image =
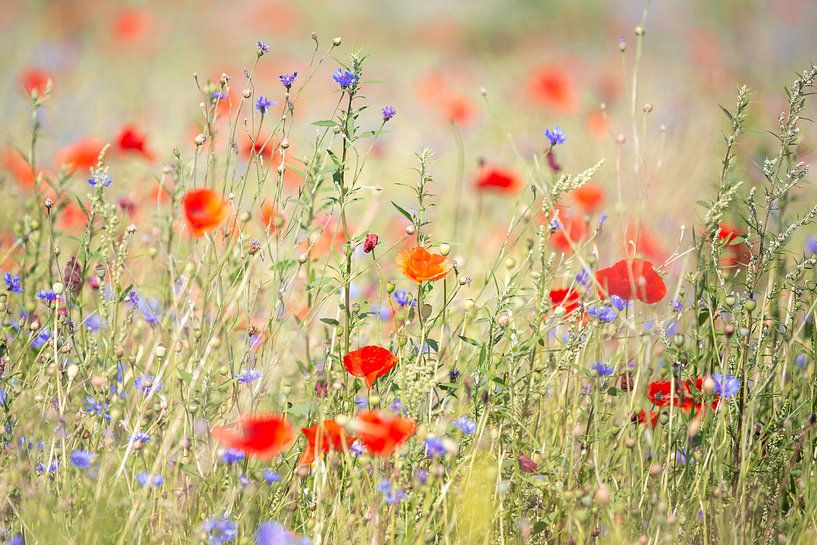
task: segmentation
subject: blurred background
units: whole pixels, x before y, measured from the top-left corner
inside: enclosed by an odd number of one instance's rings
[[[299,100],[292,140],[294,154],[307,154],[315,129],[309,122],[330,117],[339,96],[330,75],[355,46],[367,55],[365,94],[370,109],[362,124],[376,127],[381,106],[393,105],[399,113],[377,145],[362,182],[381,185],[412,180],[413,153],[425,145],[436,151],[435,176],[443,194],[461,171],[470,188],[482,161],[524,173],[532,157],[545,149],[544,129],[558,124],[569,136],[557,159],[565,172],[577,173],[603,158],[607,161],[594,182],[606,189],[611,219],[617,214],[646,221],[669,250],[677,240],[679,226],[696,220],[695,202],[706,196],[717,177],[722,150],[720,132],[727,124],[717,104],[733,107],[736,85],[745,83],[755,91],[749,124],[755,137],[744,153],[759,157],[773,141],[762,131],[772,128],[785,103],[784,86],[815,57],[817,37],[808,21],[817,21],[817,2],[806,0],[708,0],[660,1],[614,0],[528,1],[488,0],[409,2],[394,0],[322,1],[178,0],[125,2],[4,0],[0,6],[0,39],[3,43],[0,122],[0,146],[25,148],[30,138],[31,112],[22,86],[39,74],[53,79],[53,95],[41,115],[40,157],[49,166],[56,152],[81,138],[113,139],[124,125],[132,124],[145,133],[157,160],[125,171],[135,181],[157,175],[174,145],[191,153],[201,101],[192,76],[197,73],[202,83],[228,73],[236,97],[244,85],[242,70],[255,62],[256,40],[266,40],[271,48],[255,72],[256,93],[281,99],[280,73],[305,73],[317,39],[322,53],[336,36],[344,39]],[[644,21],[645,36],[638,66],[638,89],[634,118],[631,96],[636,58],[634,29]],[[497,219],[508,213],[506,201],[492,199],[485,206]],[[616,139],[621,133],[626,138],[618,158]],[[641,140],[638,152],[632,146],[636,133]],[[618,206],[609,196],[621,192]],[[636,174],[639,154],[644,165]]]

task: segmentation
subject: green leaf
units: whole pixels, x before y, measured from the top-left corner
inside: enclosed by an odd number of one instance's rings
[[[391,201],[392,205],[405,217],[410,221],[413,223],[414,219],[412,215],[407,211],[403,208],[398,205],[393,201]]]
[[[458,335],[459,338],[464,342],[473,346],[478,347],[481,345],[475,340],[471,338],[462,335]]]
[[[334,120],[320,120],[312,123],[312,125],[316,126],[327,127],[332,127],[337,125],[337,122]]]
[[[340,322],[338,320],[331,318],[320,318],[320,321],[329,325],[335,326],[339,326]]]

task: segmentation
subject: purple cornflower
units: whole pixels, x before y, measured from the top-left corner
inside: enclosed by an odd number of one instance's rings
[[[225,516],[219,518],[211,517],[204,522],[202,528],[207,537],[208,544],[216,545],[221,545],[225,543],[232,542],[237,536],[237,523],[232,521]]]
[[[376,489],[376,490],[384,495],[386,504],[392,505],[398,503],[407,497],[406,493],[399,489],[395,489],[392,484],[388,479],[382,479]]]
[[[812,254],[817,254],[817,236],[809,236],[806,242],[806,251]]]
[[[356,396],[354,399],[355,406],[356,406],[358,410],[364,410],[368,408],[368,399],[365,397],[360,396]]]
[[[95,333],[99,332],[104,325],[104,321],[99,314],[95,313],[85,317],[84,324],[87,329],[92,332]]]
[[[161,314],[161,309],[159,301],[156,299],[151,299],[147,300],[137,299],[136,307],[142,315],[145,322],[151,325],[159,325]]]
[[[60,465],[60,461],[53,461],[47,469],[47,473],[53,473],[59,469]],[[41,474],[46,473],[46,465],[41,463],[36,466],[35,470],[36,470],[37,474]]]
[[[424,443],[424,454],[430,458],[436,458],[444,456],[446,453],[446,449],[443,439],[434,436],[431,436],[426,439]]]
[[[30,343],[30,347],[36,350],[41,349],[51,338],[51,330],[47,327],[43,327],[37,332],[36,336],[32,339]]]
[[[141,471],[136,476],[136,480],[139,485],[143,487],[148,486],[148,485],[157,488],[161,486],[164,482],[163,476],[159,474],[151,475],[145,471]]]
[[[282,480],[282,478],[280,474],[270,469],[264,469],[262,473],[264,479],[268,484],[272,484],[278,482]]]
[[[258,56],[261,56],[267,53],[268,53],[269,49],[267,42],[263,41],[257,41],[256,43],[258,54]]]
[[[347,69],[338,68],[332,75],[332,79],[343,89],[351,89],[355,87],[359,81],[359,77]]]
[[[476,431],[476,424],[473,420],[466,416],[462,416],[452,421],[452,425],[453,425],[465,434],[474,434]]]
[[[554,126],[553,128],[548,128],[544,133],[549,142],[550,142],[551,146],[555,146],[559,144],[563,144],[566,140],[566,135],[562,129],[558,126]]]
[[[36,292],[36,297],[45,302],[48,303],[55,301],[57,299],[57,295],[54,291],[50,290],[40,290]]]
[[[135,383],[136,389],[146,395],[154,391],[157,392],[161,390],[163,386],[162,381],[154,376],[156,375],[143,374],[136,378]]]
[[[591,273],[589,269],[583,267],[580,272],[575,275],[575,279],[578,284],[586,288],[591,282]]]
[[[616,319],[618,314],[615,309],[607,306],[595,307],[597,306],[591,306],[587,311],[588,314],[596,318],[603,323],[608,323]]]
[[[596,371],[599,376],[604,377],[612,375],[614,371],[614,365],[607,366],[603,361],[599,361],[592,366],[592,369]]]
[[[248,384],[253,382],[261,378],[262,374],[259,370],[255,369],[256,368],[248,369],[242,368],[238,374],[234,374],[234,378],[240,383],[244,384]]]
[[[279,79],[284,87],[288,90],[293,85],[298,75],[297,70],[291,74],[283,74],[279,75]]]
[[[4,276],[6,287],[8,291],[13,293],[22,294],[24,290],[23,291],[22,282],[20,276],[14,276],[10,273],[6,272]]]
[[[144,432],[137,432],[131,435],[131,441],[134,443],[138,441],[142,444],[146,444],[151,442],[151,436]]]
[[[350,452],[356,457],[362,456],[365,453],[366,449],[364,445],[358,441],[355,441],[349,448]]]
[[[548,226],[548,227],[551,232],[555,232],[562,228],[562,225],[559,220],[558,217],[554,217],[550,222]]]
[[[91,396],[87,396],[84,405],[86,412],[91,415],[99,416],[110,422],[111,418],[109,411],[109,403],[103,403],[96,400]]]
[[[608,216],[606,213],[602,213],[599,218],[597,225],[597,229],[601,229],[608,218]]]
[[[617,310],[621,311],[625,310],[628,306],[629,302],[617,295],[611,295],[609,299],[610,304]]]
[[[392,119],[397,113],[396,109],[394,107],[390,106],[385,106],[382,110],[383,122],[388,121]]]
[[[222,91],[214,91],[211,96],[211,100],[214,104],[220,101],[226,100],[228,97],[227,93]]]
[[[220,458],[221,462],[225,464],[230,464],[237,463],[243,460],[246,457],[242,451],[235,449],[225,449],[222,454]]]
[[[134,306],[138,305],[140,299],[136,291],[134,290],[130,290],[125,300],[128,304]]]
[[[72,452],[69,457],[71,462],[75,467],[79,469],[84,470],[89,468],[93,460],[94,455],[90,452],[85,450],[77,449]]]
[[[713,373],[712,377],[715,382],[715,387],[714,392],[724,398],[728,398],[737,394],[740,388],[740,383],[739,379],[731,375],[725,375],[719,372]]]
[[[678,313],[682,312],[684,310],[684,306],[683,302],[679,299],[674,299],[670,301],[670,304],[671,308],[674,312]]]
[[[105,188],[110,186],[112,182],[112,178],[107,172],[101,171],[96,171],[92,173],[92,175],[87,181],[90,186],[95,187],[100,186]]]
[[[412,294],[406,290],[402,289],[397,289],[393,294],[396,303],[401,307],[409,306],[413,307],[416,306],[416,302],[413,298]]]
[[[259,96],[256,103],[256,108],[260,111],[262,115],[266,114],[268,109],[278,103],[263,96]]]
[[[428,481],[429,473],[426,469],[417,469],[414,474],[414,478],[417,483],[421,485],[425,485]]]

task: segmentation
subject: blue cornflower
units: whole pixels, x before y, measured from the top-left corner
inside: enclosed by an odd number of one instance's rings
[[[104,325],[104,321],[99,314],[95,313],[90,315],[84,320],[84,324],[87,329],[94,333],[99,332]]]
[[[614,371],[614,365],[607,366],[603,361],[599,361],[592,366],[592,369],[596,371],[599,376],[603,377],[612,375]]]
[[[397,113],[396,109],[394,107],[390,106],[385,106],[382,110],[383,121],[388,121],[392,119]]]
[[[1,405],[5,404],[7,397],[7,396],[3,388],[1,386],[0,388],[0,405]]]
[[[242,368],[238,374],[234,374],[234,378],[240,383],[244,384],[248,384],[253,382],[261,378],[262,374],[259,370],[255,369],[256,368],[248,369]]]
[[[421,485],[425,485],[428,481],[429,473],[426,469],[417,469],[414,474],[414,478],[417,483]]]
[[[163,475],[157,474],[152,476],[147,472],[143,471],[136,474],[136,481],[140,486],[144,487],[149,485],[156,488],[160,487],[164,482]]]
[[[466,416],[462,416],[452,421],[452,424],[462,432],[466,434],[474,434],[476,431],[476,424],[473,420]]]
[[[112,182],[112,178],[107,172],[103,171],[96,171],[92,173],[92,176],[88,180],[88,184],[93,187],[101,186],[104,187],[109,187]]]
[[[355,87],[359,81],[359,77],[350,71],[339,68],[332,74],[332,79],[343,89],[347,89]]]
[[[674,312],[679,313],[683,311],[684,307],[683,301],[679,299],[674,299],[670,301],[670,304],[671,308]]]
[[[554,126],[553,128],[548,128],[544,133],[546,137],[552,146],[563,144],[566,140],[566,135],[562,129],[558,126]]]
[[[628,301],[623,299],[617,295],[611,295],[609,299],[610,304],[618,311],[623,311],[628,307],[629,303]]]
[[[591,271],[588,269],[583,267],[580,272],[575,275],[575,279],[578,284],[586,288],[591,282]]]
[[[390,505],[396,504],[406,498],[406,493],[399,489],[395,489],[392,484],[388,479],[382,479],[376,489],[376,490],[384,495],[386,503]]]
[[[354,402],[358,410],[364,410],[368,408],[368,399],[365,397],[359,396],[354,397]]]
[[[155,299],[144,300],[137,297],[135,305],[142,315],[145,322],[151,325],[159,325],[161,314],[161,309],[159,301]]]
[[[280,524],[276,522],[265,522],[260,524],[256,532],[255,539],[256,545],[290,545],[293,540],[292,534]]]
[[[413,297],[411,293],[406,290],[402,289],[397,289],[393,294],[396,303],[401,307],[409,306],[413,307],[416,306],[416,302]]]
[[[365,445],[364,445],[358,441],[354,441],[348,450],[356,457],[362,456],[366,450]]]
[[[163,386],[163,382],[154,375],[144,374],[135,379],[135,388],[146,395],[152,392],[157,392],[161,390]]]
[[[812,254],[817,254],[817,236],[809,236],[806,243],[806,251]]]
[[[551,232],[553,232],[557,231],[562,228],[562,225],[557,217],[554,217],[550,222],[548,227]]]
[[[258,55],[260,56],[267,53],[269,51],[269,47],[266,41],[257,41],[256,46],[257,44]]]
[[[245,458],[245,454],[241,450],[233,449],[225,449],[222,454],[220,458],[221,462],[227,464],[237,463],[241,461]]]
[[[57,299],[57,295],[54,291],[50,290],[40,290],[36,292],[36,297],[45,302],[48,303],[55,301]]]
[[[214,545],[221,545],[225,543],[231,542],[237,537],[237,523],[232,521],[225,516],[219,518],[211,517],[204,522],[202,527],[207,537],[207,541]]]
[[[714,392],[724,398],[728,398],[737,394],[740,388],[740,382],[738,378],[731,375],[724,375],[719,372],[713,373],[712,377],[715,382],[715,387]]]
[[[795,364],[802,368],[805,364],[806,359],[804,354],[800,353],[802,354],[798,354],[795,358]]]
[[[402,403],[399,399],[395,399],[389,406],[390,410],[395,413],[399,414],[403,412],[403,407]]]
[[[430,458],[436,458],[444,456],[446,453],[446,449],[443,439],[434,436],[431,436],[426,439],[424,443],[424,454]]]
[[[211,96],[211,100],[214,104],[220,101],[226,100],[228,97],[227,93],[222,91],[214,91]]]
[[[91,415],[99,416],[110,422],[111,418],[109,411],[109,403],[103,403],[96,400],[91,396],[87,396],[84,405],[86,412]]]
[[[291,74],[283,74],[279,75],[279,79],[284,87],[288,89],[293,85],[298,75],[297,70]]]
[[[129,305],[134,306],[138,305],[140,301],[140,298],[135,290],[130,290],[125,300]]]
[[[449,379],[451,383],[456,383],[459,378],[461,374],[461,373],[458,369],[453,369],[449,371]]]
[[[25,545],[25,540],[22,534],[20,533],[15,533],[15,534],[11,536],[7,542],[7,545]]]
[[[78,449],[73,451],[70,455],[70,460],[72,464],[77,468],[83,470],[89,468],[93,460],[94,454],[90,452],[85,450]]]
[[[264,115],[266,114],[268,109],[277,104],[277,101],[270,100],[263,96],[259,96],[256,103],[256,108]]]
[[[4,276],[7,290],[14,293],[22,294],[24,290],[23,291],[22,282],[20,276],[14,276],[10,273],[6,272]]]
[[[51,338],[51,330],[47,327],[43,327],[37,332],[36,336],[32,339],[30,343],[30,347],[36,350],[41,349]]]
[[[280,474],[270,469],[264,469],[262,473],[264,479],[268,484],[272,484],[278,482],[282,480],[282,478]]]
[[[50,464],[46,471],[46,465],[41,463],[37,465],[35,469],[38,474],[48,473],[49,474],[53,473],[59,469],[60,465],[60,461],[55,461]]]
[[[596,228],[600,230],[601,229],[608,218],[608,216],[606,213],[602,213],[599,218]]]
[[[372,305],[370,311],[375,315],[382,321],[386,321],[390,319],[392,315],[391,309],[387,306]]]
[[[608,323],[616,319],[618,314],[615,309],[607,306],[595,307],[597,306],[591,306],[587,311],[588,314],[596,318],[603,323]]]
[[[151,443],[151,436],[144,432],[137,432],[131,435],[131,442],[136,442],[138,441],[143,444]]]

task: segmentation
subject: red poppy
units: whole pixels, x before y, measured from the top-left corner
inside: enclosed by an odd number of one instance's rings
[[[647,396],[651,403],[657,407],[663,407],[669,405],[675,406],[686,412],[698,413],[705,409],[706,405],[703,400],[702,391],[703,377],[699,377],[693,380],[689,378],[679,385],[677,384],[672,392],[673,387],[672,382],[667,380],[661,381],[655,381],[649,384]],[[715,396],[712,407],[717,408],[719,401],[719,396]]]
[[[664,380],[666,381],[655,381],[649,384],[647,396],[652,404],[657,407],[663,407],[673,403],[672,392],[672,382]],[[677,397],[678,393],[676,389],[675,394]]]
[[[600,285],[599,295],[603,300],[612,295],[616,295],[626,300],[637,299],[648,304],[657,303],[665,297],[667,293],[666,285],[660,275],[656,272],[652,263],[643,259],[635,258],[620,261],[608,268],[600,270],[596,273],[596,279]]]
[[[77,232],[85,229],[88,225],[88,218],[79,205],[75,200],[69,200],[62,209],[59,216],[58,224],[61,229],[72,232]]]
[[[146,159],[152,161],[156,156],[147,148],[146,137],[139,129],[132,125],[125,125],[120,131],[117,137],[117,143],[119,151],[124,152],[133,152],[141,154]]]
[[[315,460],[316,456],[326,454],[331,450],[340,452],[348,448],[352,443],[354,439],[350,434],[346,433],[342,426],[333,419],[324,421],[307,428],[302,428],[301,431],[307,439],[308,443],[307,449],[303,453],[298,462],[298,465],[309,465]]]
[[[227,217],[229,210],[227,202],[222,195],[210,189],[202,188],[188,191],[183,198],[183,204],[186,221],[194,237],[201,237],[206,233],[215,230],[222,221]]]
[[[224,427],[219,427],[213,430],[213,434],[217,441],[225,447],[242,451],[246,454],[257,457],[262,460],[269,460],[288,448],[295,438],[294,431],[282,415],[271,414],[273,415],[257,415],[244,417],[238,424],[241,432],[236,432]]]
[[[147,11],[140,9],[130,8],[122,11],[113,23],[113,31],[116,38],[122,42],[138,42],[147,35],[152,24],[151,16]]]
[[[718,240],[724,243],[730,243],[734,240],[742,235],[738,227],[734,225],[727,223],[720,223],[717,234]]]
[[[261,222],[263,227],[269,232],[273,232],[277,230],[276,221],[278,215],[271,201],[264,199],[261,206]]]
[[[353,423],[353,427],[359,440],[371,453],[381,456],[390,456],[405,441],[414,434],[416,427],[416,421],[389,413],[366,410],[358,414]]]
[[[534,100],[548,107],[563,113],[568,113],[574,111],[578,104],[577,92],[565,71],[557,67],[546,66],[534,70],[529,81],[529,90]]]
[[[35,175],[31,166],[21,152],[14,148],[9,147],[0,152],[0,165],[13,176],[21,187],[29,188],[34,187]]]
[[[600,110],[594,110],[587,115],[586,122],[586,127],[589,134],[595,141],[600,141],[609,136],[610,126],[610,121],[606,114]]]
[[[87,172],[98,164],[99,156],[104,146],[103,142],[99,140],[91,138],[84,138],[58,151],[55,158],[56,165],[63,166],[67,168],[69,172],[73,173],[79,171]]]
[[[578,303],[580,296],[579,292],[572,288],[567,288],[555,289],[550,291],[550,298],[553,305],[563,307],[568,314],[572,312],[578,308]]]
[[[39,96],[44,96],[49,81],[52,80],[51,76],[46,72],[37,68],[29,68],[22,72],[19,77],[20,83],[28,95],[32,95],[36,91]]]
[[[559,214],[559,227],[551,235],[549,241],[551,245],[563,253],[568,254],[573,253],[573,247],[580,243],[585,238],[587,231],[586,220],[576,215],[570,217],[562,207]]]
[[[476,117],[476,109],[472,101],[465,97],[461,96],[453,96],[444,100],[442,105],[445,118],[448,122],[462,126],[467,125],[474,121]]]
[[[635,423],[644,424],[648,425],[651,428],[655,428],[659,417],[660,413],[653,411],[648,412],[643,409],[637,413],[633,413],[631,416],[631,421]]]
[[[511,193],[517,191],[521,185],[519,178],[511,171],[498,167],[489,167],[482,169],[476,183],[476,187],[480,190],[490,190],[505,193]]]
[[[601,186],[591,183],[587,183],[570,193],[572,199],[584,212],[589,214],[597,211],[604,200],[605,196],[604,190]]]
[[[260,136],[255,139],[255,142],[248,138],[242,150],[242,155],[249,159],[254,153],[263,158],[264,162],[268,164],[272,163],[276,164],[280,163],[281,155],[280,146],[265,136]],[[288,151],[291,155],[291,147]]]
[[[626,237],[624,251],[628,256],[637,257],[644,257],[655,262],[661,262],[665,261],[667,257],[667,253],[660,240],[649,231],[643,223],[637,220],[629,223],[626,229]]]
[[[354,376],[364,378],[368,387],[371,388],[375,380],[379,377],[384,375],[394,368],[398,362],[398,358],[388,350],[379,346],[369,345],[361,348],[345,355],[343,361],[344,366],[349,373]]]

